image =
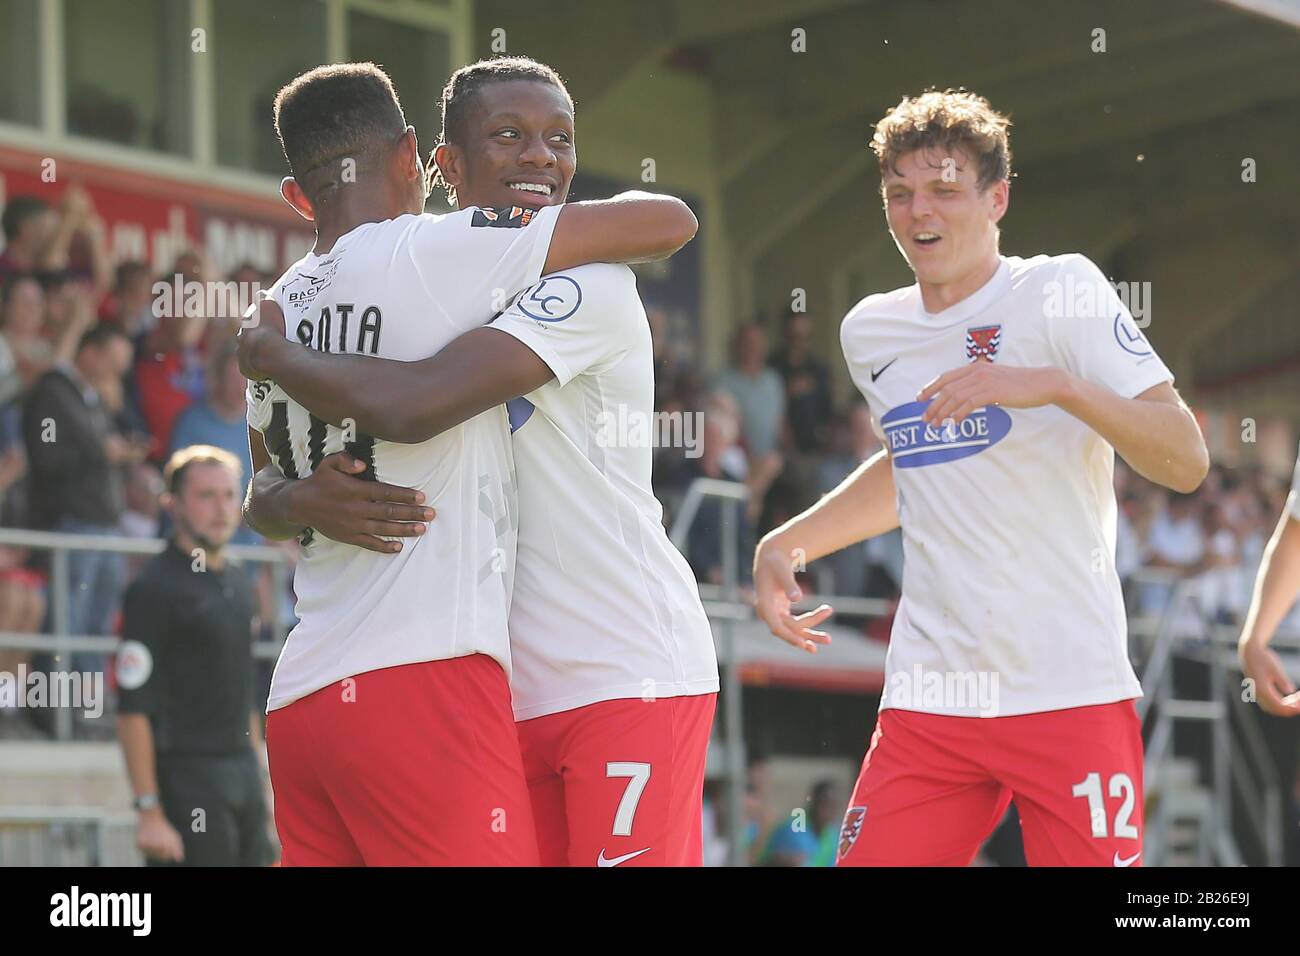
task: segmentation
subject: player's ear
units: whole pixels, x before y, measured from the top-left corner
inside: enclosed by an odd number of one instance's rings
[[[402,173],[408,181],[423,178],[423,168],[420,159],[417,134],[413,126],[408,126],[398,141],[395,153]]]
[[[435,149],[432,155],[432,160],[440,171],[444,182],[454,188],[461,186],[463,182],[463,153],[459,148],[447,143],[441,143]]]
[[[993,191],[993,200],[992,217],[994,224],[998,223],[1006,213],[1009,205],[1009,180],[1000,180],[989,188]]]
[[[315,222],[314,208],[309,198],[293,177],[286,177],[281,181],[280,192],[283,199],[301,216],[309,222]]]

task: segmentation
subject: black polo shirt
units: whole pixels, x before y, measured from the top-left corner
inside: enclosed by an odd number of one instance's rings
[[[254,705],[254,666],[252,647],[253,588],[244,569],[227,561],[223,569],[194,570],[195,559],[171,541],[165,551],[149,561],[125,594],[123,640],[116,663],[120,713],[144,713],[150,717],[158,755],[203,754],[230,754],[250,749],[250,718]]]

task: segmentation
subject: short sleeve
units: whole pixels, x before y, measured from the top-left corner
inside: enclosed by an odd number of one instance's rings
[[[161,696],[157,664],[159,656],[165,652],[168,630],[166,603],[155,594],[150,594],[144,580],[136,580],[125,594],[123,613],[123,640],[117,652],[115,668],[117,685],[119,689],[119,713],[155,713]]]
[[[648,334],[648,322],[636,290],[635,275],[626,266],[605,264],[586,266],[547,276],[519,296],[491,325],[521,340],[550,367],[561,387],[582,373],[606,369],[629,351],[639,334]]]
[[[408,247],[416,272],[433,302],[440,303],[452,323],[467,327],[479,325],[501,310],[520,291],[539,282],[548,254],[560,207],[548,207],[538,210],[515,207],[495,209],[472,207],[443,217],[422,216],[412,231]]]
[[[1107,388],[1124,398],[1133,398],[1160,383],[1173,381],[1173,376],[1135,322],[1129,310],[1098,267],[1083,255],[1069,255],[1058,260],[1060,267],[1053,281],[1044,285],[1044,304],[1054,345],[1066,368],[1085,380]]]

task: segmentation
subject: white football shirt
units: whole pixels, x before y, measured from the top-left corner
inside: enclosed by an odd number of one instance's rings
[[[661,506],[650,487],[655,434],[653,354],[649,325],[630,269],[623,265],[589,265],[545,277],[491,323],[531,348],[553,370],[556,379],[509,405],[519,499],[518,559],[509,625],[513,660],[512,689],[516,718],[523,720],[613,699],[654,699],[717,692],[719,684],[715,647],[692,571],[663,530]]]
[[[369,464],[366,477],[421,490],[438,513],[423,537],[408,539],[398,555],[378,554],[310,533],[294,574],[298,623],[289,635],[274,672],[268,705],[271,711],[346,677],[385,667],[485,653],[510,669],[507,615],[515,553],[513,466],[505,409],[499,406],[420,444],[401,444],[377,440],[323,423],[270,381],[248,385],[248,423],[262,434],[272,460],[286,477],[306,478],[326,455],[345,449]],[[409,361],[426,358],[461,334],[486,322],[508,298],[539,279],[559,211],[553,208],[526,214],[468,209],[445,216],[411,215],[359,226],[339,239],[327,255],[308,254],[290,268],[270,290],[285,314],[287,336],[317,349]]]
[[[979,359],[1019,367],[1057,366],[1130,399],[1172,377],[1097,266],[1081,255],[1003,259],[995,275],[973,295],[937,314],[925,313],[918,286],[866,297],[847,314],[840,335],[851,375],[890,449],[905,551],[902,597],[892,629],[881,707],[966,716],[1005,716],[1107,703],[1142,695],[1128,657],[1126,617],[1115,562],[1117,508],[1113,488],[1114,449],[1091,428],[1056,406],[1028,409],[980,408],[957,427],[925,426],[917,394],[933,377]]]

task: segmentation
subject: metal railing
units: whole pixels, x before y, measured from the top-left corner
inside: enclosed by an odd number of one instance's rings
[[[96,551],[132,555],[152,556],[162,552],[168,546],[165,540],[0,528],[0,544],[46,552],[50,554],[49,602],[50,633],[0,632],[0,649],[28,650],[52,653],[57,660],[66,661],[73,652],[114,654],[122,639],[115,636],[74,634],[70,630],[69,598],[71,587],[69,557],[70,551]],[[288,629],[278,598],[287,586],[286,555],[278,549],[266,546],[232,545],[223,548],[224,556],[235,561],[267,564],[270,568],[274,596],[272,628],[278,639],[283,639]],[[54,711],[54,735],[57,740],[72,739],[73,708],[59,707]],[[274,658],[280,652],[278,640],[274,644],[263,642],[254,646],[254,655],[262,658]]]
[[[96,866],[119,865],[126,860],[139,861],[134,839],[136,820],[134,813],[109,811],[98,808],[67,807],[63,808],[16,809],[10,808],[0,809],[0,867],[17,866]]]

